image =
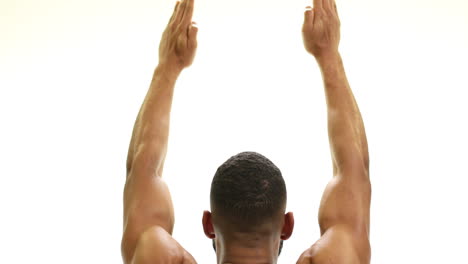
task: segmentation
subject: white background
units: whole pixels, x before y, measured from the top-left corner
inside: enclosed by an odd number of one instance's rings
[[[0,257],[2,263],[121,263],[120,246],[122,227],[122,192],[124,183],[126,154],[134,121],[158,61],[157,50],[161,34],[172,12],[175,1],[47,0],[1,0],[0,5],[0,215]],[[461,0],[397,0],[391,1],[341,0],[337,3],[342,22],[341,50],[350,82],[361,109],[368,134],[373,188],[371,238],[373,263],[466,263],[467,211],[467,116],[468,4]],[[216,263],[210,240],[204,237],[201,226],[202,211],[209,208],[209,186],[216,168],[230,156],[246,150],[257,151],[267,156],[280,167],[286,180],[289,194],[288,209],[296,214],[295,234],[286,244],[279,263],[295,263],[299,255],[319,237],[317,214],[321,194],[332,173],[326,128],[325,102],[320,74],[313,57],[305,52],[300,34],[304,7],[311,3],[304,0],[261,0],[251,1],[197,0],[194,19],[199,25],[199,48],[194,65],[182,74],[176,86],[169,149],[164,176],[170,186],[176,210],[175,238],[202,263]]]

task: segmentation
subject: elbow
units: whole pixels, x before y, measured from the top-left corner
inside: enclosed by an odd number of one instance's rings
[[[133,161],[133,158],[129,156],[127,157],[126,166],[126,172],[127,178],[130,173],[132,168]]]
[[[369,174],[370,162],[368,149],[367,148],[367,144],[366,142],[366,146],[363,151],[363,156],[362,154],[363,160],[364,168],[366,171],[368,176]]]

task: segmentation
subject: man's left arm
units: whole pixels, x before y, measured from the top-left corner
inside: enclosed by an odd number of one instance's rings
[[[161,228],[170,235],[173,229],[174,221],[174,212],[169,190],[162,178],[163,167],[167,150],[170,115],[175,83],[182,70],[192,64],[197,49],[197,28],[192,21],[193,8],[194,4],[193,0],[185,0],[177,2],[174,12],[162,37],[159,49],[159,63],[154,73],[150,86],[135,123],[132,137],[129,148],[127,160],[127,174],[124,192],[124,231],[122,239],[122,252],[124,263],[133,263],[134,256],[137,245],[142,239],[144,233],[155,228]]]

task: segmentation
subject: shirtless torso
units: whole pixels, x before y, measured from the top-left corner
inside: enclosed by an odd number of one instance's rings
[[[360,112],[347,79],[338,49],[340,34],[340,23],[334,0],[314,0],[314,8],[306,7],[303,35],[305,49],[315,57],[320,67],[324,81],[328,113],[328,126],[333,165],[333,177],[324,192],[319,211],[320,239],[303,253],[298,259],[297,264],[359,264],[370,263],[370,249],[369,236],[371,188],[369,177],[369,159],[366,135]],[[162,174],[167,147],[170,112],[175,83],[182,70],[191,65],[196,52],[197,42],[196,38],[198,29],[192,21],[194,0],[182,0],[176,7],[162,38],[159,51],[159,64],[155,71],[150,88],[136,120],[127,158],[127,176],[124,194],[124,231],[122,241],[122,252],[124,263],[129,264],[162,263],[187,264],[196,263],[195,259],[171,236],[174,223],[174,212],[169,190],[162,178]]]

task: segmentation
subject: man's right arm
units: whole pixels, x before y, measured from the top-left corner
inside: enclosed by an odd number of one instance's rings
[[[338,50],[340,38],[340,22],[334,0],[314,0],[314,8],[308,7],[305,13],[305,19],[303,29],[303,37],[306,50],[314,56],[319,64],[324,82],[328,117],[328,128],[333,167],[333,177],[324,192],[319,211],[319,221],[322,238],[302,255],[298,263],[347,263],[370,263],[369,222],[371,189],[369,177],[369,159],[367,143],[362,117],[346,76],[342,60]]]
[[[319,222],[322,238],[313,248],[318,256],[325,254],[329,258],[331,254],[337,259],[336,263],[370,263],[370,246],[369,241],[371,188],[369,176],[369,159],[366,136],[361,115],[346,77],[341,57],[337,53],[336,57],[330,57],[318,61],[323,75],[327,105],[328,119],[328,129],[333,167],[333,177],[327,186],[322,197],[319,213]],[[329,252],[327,248],[333,248],[336,252]],[[355,258],[355,262],[345,260],[350,258]]]
[[[369,158],[366,135],[361,115],[353,94],[348,82],[340,54],[336,53],[335,55],[317,60],[321,69],[324,82],[328,117],[328,129],[333,168],[333,178],[324,193],[319,214],[319,221],[322,232],[335,225],[345,224],[350,228],[368,234],[369,230],[370,183],[369,176]]]

